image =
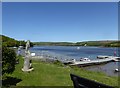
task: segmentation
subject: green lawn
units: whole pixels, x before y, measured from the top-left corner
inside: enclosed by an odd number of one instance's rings
[[[57,64],[41,62],[39,61],[32,61],[32,65],[34,69],[35,70],[29,73],[25,72],[21,72],[23,71],[21,70],[23,65],[23,58],[20,57],[19,60],[20,58],[20,63],[16,65],[16,68],[14,72],[10,75],[9,76],[19,79],[20,79],[22,80],[15,85],[20,86],[73,86],[70,76],[70,73],[73,73],[86,78],[109,85],[116,86],[118,85],[118,79],[117,77],[113,77],[107,76],[104,74],[99,72],[95,72],[89,71],[76,67],[62,66]]]

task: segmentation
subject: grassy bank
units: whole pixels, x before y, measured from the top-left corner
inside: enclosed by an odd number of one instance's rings
[[[17,79],[20,81],[16,81],[16,85],[19,86],[73,86],[72,82],[70,78],[70,73],[73,73],[86,78],[109,85],[114,86],[118,85],[118,79],[117,77],[113,77],[107,76],[105,74],[98,72],[93,72],[82,69],[76,67],[62,66],[59,64],[48,63],[44,62],[36,61],[32,61],[32,66],[34,67],[34,71],[30,72],[31,73],[23,72],[22,73],[21,69],[23,65],[23,59],[22,57],[18,58],[20,59],[20,63],[16,65],[16,68],[14,72],[10,75],[8,76],[14,78],[17,80]]]

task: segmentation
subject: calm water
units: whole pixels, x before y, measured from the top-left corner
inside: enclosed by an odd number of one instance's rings
[[[37,46],[30,48],[31,53],[32,52],[35,52],[37,56],[38,55],[48,56],[52,58],[53,57],[58,57],[56,58],[62,60],[69,59],[67,60],[72,59],[80,60],[78,59],[82,58],[87,57],[91,59],[91,60],[93,59],[97,59],[95,58],[99,55],[109,55],[113,56],[114,55],[114,51],[116,51],[117,52],[117,56],[118,54],[118,48],[112,48],[96,47],[79,47],[79,50],[77,46]],[[101,71],[109,75],[118,75],[118,73],[114,73],[114,69],[117,68],[118,68],[118,62],[109,62],[111,63],[106,63],[108,64],[94,66],[86,67],[86,69],[96,71]]]

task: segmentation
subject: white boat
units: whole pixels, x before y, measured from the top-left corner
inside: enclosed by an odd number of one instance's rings
[[[13,47],[15,49],[18,47]]]
[[[113,60],[116,61],[120,61],[120,57],[114,57]]]
[[[19,48],[23,48],[23,46],[19,46]]]
[[[81,47],[77,47],[78,51],[80,48]]]
[[[120,57],[112,56],[104,56],[100,55],[96,57],[99,59],[101,59],[112,58],[113,60],[114,61],[120,61]]]
[[[81,58],[80,61],[92,61],[88,58]]]
[[[119,70],[117,69],[115,69],[115,72],[119,72]]]
[[[35,56],[35,53],[31,53],[31,56]]]
[[[109,56],[104,56],[100,55],[96,57],[99,59],[103,59],[111,57]]]

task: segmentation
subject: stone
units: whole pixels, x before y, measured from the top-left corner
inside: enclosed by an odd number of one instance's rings
[[[24,71],[28,72],[33,70],[35,68],[31,68],[32,66],[31,67],[32,63],[30,61],[31,54],[29,50],[30,46],[30,41],[28,40],[26,44],[25,56],[24,60],[24,64],[22,70],[22,71],[26,72]]]

